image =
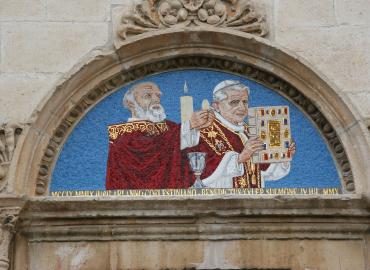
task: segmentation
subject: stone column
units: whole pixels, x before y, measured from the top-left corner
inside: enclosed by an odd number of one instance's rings
[[[15,231],[15,226],[18,219],[18,214],[21,208],[2,208],[0,211],[0,219],[1,223],[0,232],[0,270],[9,270],[9,264],[10,260],[9,255],[9,251],[13,238]]]

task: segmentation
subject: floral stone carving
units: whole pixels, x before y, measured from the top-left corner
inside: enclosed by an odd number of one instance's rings
[[[134,11],[132,15],[122,17],[121,25],[118,31],[118,35],[124,40],[130,36],[152,31],[176,27],[203,26],[224,27],[264,37],[268,33],[264,16],[257,14],[254,10],[249,0],[142,0],[144,1],[134,7]]]
[[[17,124],[5,124],[0,127],[0,192],[4,188],[5,184],[5,180],[14,152],[16,146],[20,135],[22,131],[22,127]]]

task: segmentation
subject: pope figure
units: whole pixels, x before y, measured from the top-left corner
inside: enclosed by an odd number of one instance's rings
[[[212,109],[215,115],[215,118],[211,125],[202,128],[199,133],[193,135],[200,135],[199,142],[196,146],[185,150],[191,152],[206,152],[206,165],[201,177],[204,187],[213,188],[259,188],[264,187],[264,182],[268,181],[281,179],[289,173],[290,169],[290,163],[286,162],[266,164],[255,164],[251,162],[252,155],[257,152],[262,150],[263,144],[260,139],[250,137],[248,133],[248,128],[244,121],[248,114],[248,110],[249,88],[238,81],[227,80],[218,84],[213,91],[213,98]],[[293,143],[289,148],[290,154],[293,156],[295,152],[295,144]],[[194,142],[199,139],[194,138]]]
[[[164,109],[160,103],[162,93],[157,85],[151,82],[145,82],[136,85],[126,92],[123,99],[123,104],[131,113],[131,118],[125,123],[109,126],[109,151],[106,180],[106,189],[155,189],[188,188],[193,184],[192,174],[189,167],[189,163],[183,149],[198,145],[200,136],[199,130],[210,125],[213,121],[214,115],[208,111],[201,111],[192,114],[190,120],[184,122],[180,125],[165,119],[166,115]]]

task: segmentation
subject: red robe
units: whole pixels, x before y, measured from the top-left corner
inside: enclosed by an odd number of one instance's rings
[[[234,151],[240,154],[244,148],[242,140],[238,134],[225,126],[219,121],[215,119],[211,126],[201,129],[200,134],[200,140],[198,145],[185,150],[188,152],[206,152],[206,166],[201,176],[201,180],[210,176],[217,168],[226,152],[230,151]],[[253,164],[250,162],[243,163],[244,169],[244,175],[233,178],[233,188],[261,188],[261,170],[266,171],[270,164]],[[245,134],[248,138],[247,130],[247,126],[245,126]]]
[[[190,187],[193,181],[186,156],[182,156],[180,149],[180,126],[170,121],[155,123],[148,121],[139,121],[109,126],[109,151],[106,180],[106,189],[163,189],[186,188]]]

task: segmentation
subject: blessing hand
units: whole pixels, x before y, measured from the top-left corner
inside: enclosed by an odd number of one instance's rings
[[[201,129],[207,127],[211,125],[215,117],[213,111],[209,110],[200,110],[202,111],[194,112],[192,115],[190,121],[190,128],[193,129]]]
[[[263,143],[257,136],[256,138],[252,138],[248,140],[243,150],[239,155],[238,161],[239,163],[243,163],[247,161],[251,158],[253,154],[262,150],[263,150]]]

